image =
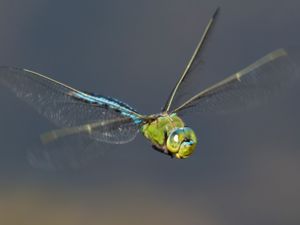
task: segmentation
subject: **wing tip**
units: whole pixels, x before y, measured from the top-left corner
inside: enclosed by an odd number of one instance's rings
[[[212,17],[214,19],[217,17],[220,11],[221,7],[219,5],[215,10]]]
[[[4,70],[2,69],[7,70],[17,70],[22,71],[23,69],[17,67],[11,66],[2,65],[1,64],[0,69]]]

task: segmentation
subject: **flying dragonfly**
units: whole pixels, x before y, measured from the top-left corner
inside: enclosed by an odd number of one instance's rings
[[[171,92],[161,112],[156,114],[146,115],[141,114],[127,104],[116,99],[81,91],[39,73],[30,70],[7,67],[0,67],[0,83],[10,89],[21,99],[33,106],[37,111],[55,124],[59,128],[41,135],[42,142],[46,144],[66,137],[73,136],[77,138],[88,138],[90,142],[103,142],[115,144],[122,144],[132,141],[139,131],[151,143],[154,149],[169,156],[181,159],[188,158],[194,151],[197,144],[197,138],[195,132],[185,124],[181,117],[184,113],[194,109],[201,112],[205,111],[216,112],[254,105],[266,99],[299,76],[296,66],[290,54],[294,49],[278,49],[268,54],[242,70],[211,86],[201,91],[177,106],[174,101],[185,91],[184,84],[189,76],[199,64],[197,62],[214,26],[219,10],[218,8],[210,19],[192,56],[180,78]]]

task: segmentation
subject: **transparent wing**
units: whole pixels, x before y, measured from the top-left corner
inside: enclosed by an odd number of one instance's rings
[[[138,125],[134,123],[131,118],[122,118],[118,119],[114,119],[105,121],[99,121],[92,123],[71,127],[67,127],[51,131],[41,135],[41,138],[43,145],[37,144],[29,149],[28,156],[29,163],[34,167],[49,170],[62,170],[77,169],[95,164],[98,159],[104,154],[106,150],[111,149],[111,145],[108,143],[120,144],[132,140],[137,132]],[[116,134],[117,133],[122,133],[122,139]]]
[[[200,40],[195,49],[193,54],[184,71],[171,93],[167,100],[163,109],[164,112],[169,112],[173,107],[174,109],[174,105],[178,105],[183,97],[189,93],[184,93],[188,90],[191,90],[192,83],[190,82],[194,80],[193,76],[195,75],[199,76],[197,72],[201,65],[202,65],[200,59],[204,52],[207,42],[208,38],[210,37],[213,32],[213,28],[215,27],[215,24],[220,8],[217,8],[207,24]]]
[[[38,142],[34,142],[35,144],[27,149],[27,157],[29,162],[32,167],[47,170],[74,170],[95,165],[102,161],[102,157],[108,149],[110,152],[113,150],[112,145],[106,143],[94,141],[89,135],[82,134],[79,139],[77,135],[73,136],[68,136],[49,143],[46,145],[42,145]]]
[[[203,112],[226,112],[256,105],[267,100],[275,95],[281,89],[289,84],[293,83],[294,80],[300,77],[300,73],[296,62],[300,59],[299,51],[296,49],[290,48],[292,49],[280,49],[272,52],[257,61],[251,65],[216,84],[199,93],[174,110],[173,112],[180,112],[190,108],[194,108],[198,111]]]
[[[51,131],[41,135],[41,139],[43,143],[47,144],[48,143],[67,136],[75,136],[82,137],[87,135],[94,139],[108,143],[113,143],[120,144],[125,143],[132,140],[135,136],[139,128],[139,124],[135,123],[131,118],[126,117],[122,118],[116,118],[109,120],[102,121],[98,121],[91,123],[81,125],[72,127],[67,127]],[[115,134],[122,134],[122,139],[120,136]]]
[[[33,106],[38,112],[60,127],[68,127],[79,126],[96,122],[101,123],[107,121],[118,121],[112,126],[104,124],[101,130],[98,125],[97,131],[94,131],[89,134],[93,139],[113,143],[123,143],[132,140],[135,136],[138,130],[138,125],[141,121],[141,116],[129,106],[115,99],[100,96],[96,96],[79,91],[66,85],[45,76],[29,70],[6,67],[0,67],[0,83],[9,88],[21,99]]]

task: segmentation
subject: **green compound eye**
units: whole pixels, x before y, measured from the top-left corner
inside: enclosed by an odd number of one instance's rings
[[[186,158],[192,154],[195,148],[197,143],[197,139],[195,134],[193,130],[187,127],[183,127],[185,128],[177,128],[172,131],[169,136],[167,140],[167,149],[172,153],[178,158]]]

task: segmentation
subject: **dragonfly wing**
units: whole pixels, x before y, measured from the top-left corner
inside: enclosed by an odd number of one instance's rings
[[[108,143],[121,144],[131,141],[136,135],[139,129],[139,125],[135,123],[131,118],[121,118],[104,121],[99,121],[82,125],[57,129],[41,135],[42,145],[37,144],[31,147],[28,153],[28,158],[29,162],[32,166],[48,170],[77,169],[95,164],[99,157],[103,156],[107,150],[111,150],[111,145]]]
[[[136,135],[139,129],[139,124],[135,123],[131,118],[116,118],[110,120],[102,121],[98,121],[91,123],[71,127],[67,127],[51,131],[41,135],[42,142],[46,144],[50,142],[56,141],[58,139],[68,136],[75,136],[82,137],[89,136],[94,139],[105,142],[109,143],[122,144],[131,141]]]
[[[108,134],[115,137],[110,139],[100,138],[96,139],[96,135],[91,136],[95,139],[112,143],[122,143],[133,138],[138,130],[138,124],[142,121],[140,114],[127,105],[115,99],[100,96],[96,96],[79,91],[66,85],[38,73],[29,70],[6,67],[0,67],[0,83],[9,88],[21,99],[33,106],[39,113],[43,115],[59,127],[70,127],[97,122],[102,122],[114,120],[120,120],[120,122],[113,127],[106,127],[101,130],[105,133],[101,135]],[[100,130],[98,130],[98,135],[101,136]]]
[[[174,106],[177,105],[177,107],[184,98],[185,100],[186,95],[190,94],[191,90],[191,86],[195,83],[195,76],[199,76],[199,69],[202,68],[203,63],[201,60],[205,54],[205,51],[207,46],[208,40],[212,35],[214,33],[217,17],[221,8],[217,8],[206,26],[201,38],[196,47],[193,54],[186,67],[180,78],[170,94],[164,107],[162,111],[168,112],[175,108]]]
[[[58,139],[46,145],[42,145],[37,142],[27,150],[27,157],[29,162],[32,167],[47,170],[74,170],[89,166],[90,165],[94,165],[101,161],[101,156],[103,156],[107,150],[111,151],[112,145],[101,142],[96,141],[92,139],[89,135],[81,135],[79,139],[78,136],[68,136],[64,138]]]
[[[228,112],[234,110],[239,110],[243,108],[258,105],[258,104],[267,100],[275,95],[281,89],[292,83],[295,79],[300,77],[300,72],[296,63],[300,59],[299,51],[296,49],[279,49],[268,54],[251,65],[216,84],[208,88],[191,98],[172,112],[179,112],[184,111],[189,108],[193,108],[201,112]]]

